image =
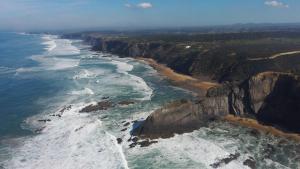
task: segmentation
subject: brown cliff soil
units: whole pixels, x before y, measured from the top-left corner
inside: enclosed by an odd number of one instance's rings
[[[262,124],[260,124],[257,120],[248,118],[244,118],[231,115],[228,115],[223,118],[224,120],[234,124],[240,125],[246,127],[252,128],[266,133],[269,133],[275,136],[282,137],[293,140],[299,142],[300,142],[300,134],[292,133],[288,133],[274,127]]]
[[[157,63],[155,60],[148,58],[143,58],[139,57],[138,60],[145,62],[151,66],[156,70],[162,75],[166,77],[168,79],[173,83],[187,89],[200,93],[206,93],[207,90],[213,87],[219,86],[220,85],[219,83],[203,81],[199,79],[194,78],[190,76],[178,73],[174,71],[170,68],[162,64]]]

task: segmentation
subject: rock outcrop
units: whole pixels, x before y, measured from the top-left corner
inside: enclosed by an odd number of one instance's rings
[[[209,89],[205,97],[200,98],[196,101],[189,101],[185,100],[179,101],[169,104],[153,113],[133,131],[133,134],[143,137],[157,138],[158,137],[169,137],[176,133],[190,132],[201,127],[206,125],[210,121],[221,117],[230,114],[243,117],[250,117],[257,118],[260,122],[270,124],[291,131],[300,133],[300,77],[291,74],[271,72],[263,72],[265,73],[260,73],[250,78],[244,82],[238,85],[229,84],[225,84],[220,87]]]
[[[287,74],[267,72],[268,73],[262,73],[255,77],[250,79],[250,91],[251,105],[253,108],[254,113],[256,113],[257,119],[265,123],[272,124],[279,126],[291,131],[300,133],[300,78],[291,74]]]
[[[186,100],[182,100],[173,102],[158,110],[153,113],[143,122],[139,126],[133,130],[133,135],[137,135],[142,137],[153,138],[158,138],[160,137],[165,138],[173,136],[175,133],[179,134],[192,131],[201,127],[207,125],[207,123],[225,115],[229,114],[228,97],[224,96],[220,96],[216,97],[207,97],[206,99],[194,101]]]

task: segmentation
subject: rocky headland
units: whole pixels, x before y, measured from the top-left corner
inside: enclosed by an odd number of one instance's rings
[[[132,131],[133,135],[146,138],[170,137],[177,133],[190,132],[215,120],[224,120],[280,135],[283,135],[300,140],[300,136],[296,134],[284,135],[288,132],[300,133],[300,80],[299,76],[300,70],[300,53],[293,53],[283,57],[270,58],[270,56],[276,56],[280,53],[300,50],[300,37],[291,37],[289,33],[276,32],[274,33],[251,33],[206,35],[164,36],[160,35],[128,37],[123,35],[111,36],[91,33],[66,35],[67,38],[78,38],[83,39],[92,46],[93,50],[115,54],[121,57],[131,57],[145,61],[177,85],[195,91],[199,96],[194,100],[181,100],[170,103],[152,113],[146,120],[142,122]]]
[[[214,120],[224,120],[272,133],[276,135],[289,137],[296,140],[300,140],[298,134],[287,134],[278,130],[289,132],[300,133],[300,126],[298,122],[300,118],[300,77],[290,74],[271,72],[260,73],[237,85],[229,84],[223,84],[222,86],[214,87],[208,90],[206,96],[200,97],[196,100],[190,101],[184,100],[171,103],[151,114],[133,133],[142,137],[158,138],[159,137],[168,137],[172,136],[176,133],[190,132]]]

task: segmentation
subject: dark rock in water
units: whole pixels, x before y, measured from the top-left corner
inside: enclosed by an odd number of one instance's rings
[[[130,123],[128,122],[123,125],[125,127],[130,125]]]
[[[118,103],[119,105],[123,106],[130,105],[136,103],[133,101],[122,101]]]
[[[131,140],[131,141],[136,142],[140,139],[137,137],[133,137]]]
[[[108,116],[105,116],[101,117],[101,119],[105,119],[109,117]]]
[[[63,113],[64,113],[64,112],[69,110],[73,107],[70,105],[68,106],[66,106],[58,112]]]
[[[44,123],[49,122],[52,120],[50,119],[42,119],[37,121],[42,122],[46,122]]]
[[[125,128],[120,131],[126,131],[128,129],[126,128]]]
[[[252,158],[245,160],[243,163],[243,165],[250,167],[252,169],[256,169],[256,163],[253,158]]]
[[[106,149],[101,148],[101,149],[97,151],[100,152],[101,152],[105,150]]]
[[[80,127],[76,129],[75,128],[75,132],[77,132],[83,128],[83,126]]]
[[[151,144],[158,143],[158,141],[151,141],[147,139],[148,140],[146,140],[139,142],[138,141],[138,145],[140,145],[142,147],[147,147],[151,145]]]
[[[118,145],[119,144],[121,144],[123,140],[121,138],[117,138]]]
[[[255,137],[257,137],[261,134],[260,133],[258,130],[254,129],[253,128],[250,132],[250,136],[251,135]]]
[[[228,101],[227,97],[212,97],[205,100],[195,102],[186,100],[176,101],[167,105],[151,114],[146,120],[133,129],[132,134],[135,135],[148,138],[158,138],[160,137],[165,138],[172,137],[176,133],[192,132],[194,130],[207,125],[209,119],[216,118],[225,115],[229,113],[228,106]]]
[[[39,129],[37,129],[33,132],[37,133],[41,133],[39,132],[43,131],[44,128],[45,130],[45,126]]]
[[[122,121],[121,123],[126,123],[126,121]]]
[[[230,154],[229,157],[227,157],[223,159],[222,159],[215,163],[210,165],[211,167],[216,168],[220,167],[221,165],[225,165],[231,162],[232,161],[237,160],[240,156],[240,154],[238,153],[234,154]]]
[[[114,106],[113,105],[110,101],[101,101],[103,102],[99,102],[95,105],[90,105],[86,107],[81,110],[80,109],[80,113],[87,112],[85,113],[93,112],[101,110],[106,110]]]
[[[62,117],[61,114],[53,114],[49,116],[56,117],[60,117],[58,118]]]
[[[103,97],[100,99],[105,100],[106,100],[110,98],[111,97]]]
[[[130,143],[129,148],[133,148],[138,144],[135,142],[131,144]]]

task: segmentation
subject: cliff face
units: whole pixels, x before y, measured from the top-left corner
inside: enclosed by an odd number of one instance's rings
[[[216,119],[226,115],[231,114],[243,117],[247,117],[251,116],[258,119],[260,122],[270,124],[291,131],[300,133],[300,77],[289,74],[270,72],[266,72],[255,75],[239,85],[235,85],[225,84],[220,87],[213,88],[208,91],[206,96],[196,101],[189,101],[172,103],[155,112],[144,121],[141,126],[137,128],[134,134],[147,137],[166,137],[176,133],[190,132],[206,124],[213,119]]]
[[[83,39],[88,43],[92,45],[94,50],[115,54],[121,57],[139,57],[152,58],[158,62],[166,65],[178,73],[189,75],[205,80],[209,80],[221,82],[230,81],[230,82],[237,81],[241,82],[258,73],[266,71],[289,72],[300,74],[300,57],[290,56],[266,60],[262,60],[248,59],[254,57],[268,57],[274,54],[284,51],[292,51],[300,48],[300,41],[290,40],[286,42],[282,39],[281,41],[268,40],[264,39],[260,40],[238,40],[233,38],[233,40],[228,39],[228,42],[224,39],[215,41],[204,38],[200,38],[201,41],[193,41],[192,36],[182,36],[183,39],[187,37],[191,38],[185,41],[176,39],[176,41],[168,40],[163,36],[156,39],[146,38],[140,38],[116,36],[98,36],[89,34],[68,35],[67,38],[78,38]]]
[[[267,73],[262,73],[255,77],[250,79],[250,96],[252,101],[251,106],[256,114],[258,119],[263,122],[271,124],[275,124],[283,127],[291,131],[300,132],[300,122],[299,124],[300,116],[300,79],[298,76],[294,76],[290,74],[271,73],[269,72]]]
[[[92,45],[94,50],[115,54],[121,57],[142,57],[151,58],[166,65],[177,72],[204,79],[215,80],[221,82],[229,82],[221,86],[210,89],[205,96],[196,101],[190,101],[173,103],[157,111],[150,116],[133,132],[138,135],[153,136],[165,136],[193,130],[202,126],[212,119],[220,117],[224,115],[231,114],[243,117],[251,116],[262,122],[272,124],[293,131],[300,132],[300,98],[300,82],[299,77],[291,74],[273,72],[292,72],[296,74],[300,74],[300,57],[292,56],[286,56],[281,58],[271,59],[248,59],[255,57],[265,58],[282,51],[298,50],[300,46],[300,42],[294,39],[275,41],[271,39],[263,39],[259,40],[247,39],[227,39],[207,41],[201,37],[204,42],[198,41],[189,41],[176,40],[176,42],[171,41],[153,40],[147,40],[125,37],[106,37],[91,35],[80,35],[73,37],[68,36],[67,38],[80,38]],[[183,36],[182,38],[190,38],[193,36]],[[185,47],[190,45],[190,49]]]

